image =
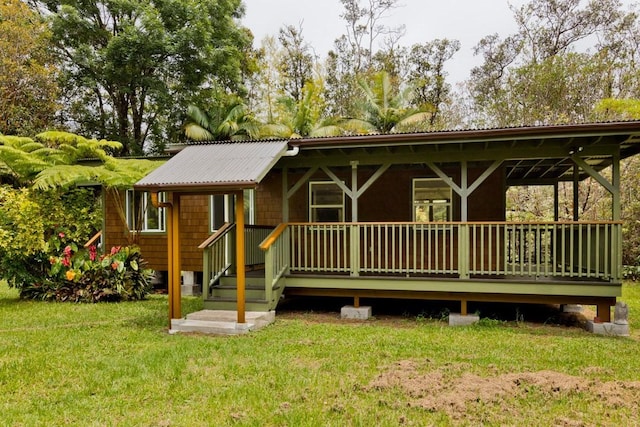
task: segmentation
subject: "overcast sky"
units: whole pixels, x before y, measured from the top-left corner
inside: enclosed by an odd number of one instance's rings
[[[481,58],[473,56],[473,48],[482,37],[497,32],[503,36],[515,32],[516,26],[509,5],[520,7],[527,0],[399,0],[402,7],[392,10],[384,24],[389,26],[406,25],[406,35],[400,42],[406,46],[442,38],[456,39],[461,42],[461,49],[449,63],[448,70],[451,82],[461,81],[466,79],[472,66],[480,64]],[[302,24],[304,38],[312,45],[319,57],[323,59],[332,47],[335,39],[346,32],[344,22],[339,16],[344,11],[339,0],[243,0],[246,6],[246,14],[242,23],[254,33],[256,47],[260,46],[260,42],[266,35],[276,35],[281,26]],[[626,4],[631,4],[633,0],[622,0]]]

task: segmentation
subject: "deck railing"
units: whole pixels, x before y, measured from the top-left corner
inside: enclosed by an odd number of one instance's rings
[[[492,222],[462,223],[448,222],[444,223],[292,223],[283,229],[278,239],[284,249],[284,240],[289,242],[289,262],[280,261],[279,267],[286,264],[290,273],[349,274],[353,276],[368,275],[441,276],[467,278],[472,277],[509,276],[529,279],[547,276],[597,280],[621,280],[621,222],[534,222],[518,223]],[[287,256],[282,248],[281,256]]]

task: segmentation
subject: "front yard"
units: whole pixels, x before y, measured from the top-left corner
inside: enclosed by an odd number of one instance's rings
[[[610,338],[591,335],[579,329],[541,323],[485,321],[474,327],[450,328],[444,322],[413,314],[364,322],[320,321],[324,318],[309,310],[280,315],[272,326],[243,337],[220,337],[166,334],[167,297],[155,296],[144,302],[108,304],[66,304],[19,301],[16,292],[0,283],[0,425],[134,425],[157,426],[232,425],[276,426],[357,425],[631,425],[640,423],[640,411],[636,402],[640,399],[640,285],[626,284],[622,300],[630,305],[632,338]],[[200,299],[184,298],[184,313],[199,309]]]

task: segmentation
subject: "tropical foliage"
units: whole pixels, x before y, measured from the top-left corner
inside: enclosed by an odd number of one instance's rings
[[[18,0],[7,0],[0,3],[0,134],[28,135],[40,132],[53,125],[55,115],[61,106],[58,101],[59,89],[56,81],[57,71],[51,49],[51,33],[45,22],[41,20],[38,14],[29,8],[25,2]]]
[[[95,246],[79,250],[75,244],[65,246],[60,256],[53,256],[49,258],[50,267],[40,281],[30,283],[20,288],[20,296],[24,298],[56,301],[85,302],[93,303],[107,301],[137,300],[144,299],[151,288],[150,279],[153,271],[145,268],[145,263],[141,256],[139,248],[135,247],[113,247],[108,254],[98,255]]]

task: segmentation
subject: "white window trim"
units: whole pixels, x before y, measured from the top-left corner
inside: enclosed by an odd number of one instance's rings
[[[416,213],[416,209],[418,205],[425,205],[425,203],[418,203],[415,198],[416,194],[416,182],[427,182],[429,181],[442,183],[442,188],[447,188],[449,192],[448,202],[439,202],[435,203],[433,202],[426,204],[430,211],[433,206],[440,205],[438,206],[445,205],[447,208],[447,217],[446,221],[452,221],[452,201],[453,193],[451,188],[445,181],[440,178],[412,178],[412,218],[413,222],[417,222]],[[429,212],[428,216],[429,218],[427,222],[437,222],[430,219],[431,215]]]
[[[164,208],[158,208],[158,224],[159,228],[152,229],[148,227],[149,221],[147,213],[147,209],[149,202],[148,192],[137,192],[141,195],[140,199],[142,204],[142,225],[139,231],[137,228],[135,221],[137,220],[136,207],[132,205],[130,196],[137,193],[134,190],[130,189],[125,193],[126,215],[127,225],[130,231],[138,231],[144,233],[162,233],[166,232],[166,216]],[[165,202],[166,197],[164,192],[160,192],[158,196],[158,202]]]

